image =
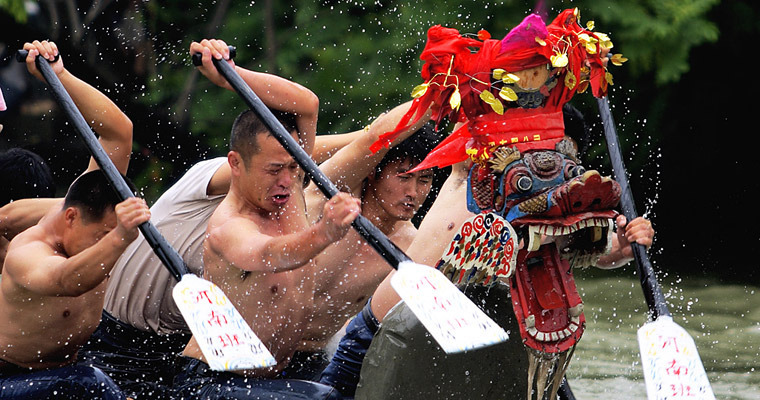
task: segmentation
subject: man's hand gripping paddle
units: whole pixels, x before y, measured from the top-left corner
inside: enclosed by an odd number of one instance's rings
[[[509,337],[504,330],[488,317],[443,275],[437,269],[415,263],[395,245],[376,227],[368,220],[360,214],[352,224],[358,232],[397,272],[392,279],[393,287],[446,353],[453,353],[483,347],[504,341]],[[338,193],[337,187],[328,179],[311,158],[277,120],[272,113],[227,61],[213,58],[213,63],[219,72],[242,98],[247,105],[261,118],[269,130],[307,173],[326,197],[330,198]],[[201,54],[194,54],[192,58],[195,66],[201,65]],[[230,55],[234,58],[234,48],[230,47]]]
[[[139,229],[158,257],[178,282],[173,291],[173,297],[203,353],[210,367],[215,370],[228,370],[258,368],[273,366],[277,363],[269,352],[225,295],[217,286],[210,282],[191,274],[181,257],[149,221],[140,225]],[[122,200],[134,195],[108,156],[50,65],[41,57],[36,57],[35,63],[53,93],[55,99],[73,125],[112,186]],[[27,50],[18,50],[16,57],[18,61],[24,62],[28,54]]]
[[[687,332],[673,321],[654,271],[647,255],[645,247],[635,242],[631,244],[643,291],[653,320],[647,323],[638,330],[638,337],[647,391],[649,400],[674,399],[715,399],[708,379],[694,341]],[[630,221],[638,217],[628,181],[615,126],[607,97],[597,99],[615,177],[622,189],[621,206],[626,219]]]

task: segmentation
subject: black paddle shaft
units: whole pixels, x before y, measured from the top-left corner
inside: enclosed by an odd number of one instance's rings
[[[213,58],[213,63],[221,75],[225,78],[244,101],[262,120],[272,134],[312,179],[325,196],[330,198],[339,193],[337,187],[326,177],[313,160],[278,120],[230,64],[223,60]],[[363,216],[359,215],[352,224],[357,231],[393,268],[397,269],[400,262],[411,260],[407,255],[389,240],[387,236]],[[194,54],[193,59],[194,65],[200,65],[200,54]]]
[[[616,129],[607,97],[597,98],[599,109],[604,128],[605,136],[615,178],[621,187],[621,206],[623,213],[629,222],[638,217],[633,196],[629,184]],[[644,246],[635,242],[631,244],[636,266],[649,310],[655,320],[660,316],[671,316],[655,273]]]
[[[94,133],[83,117],[68,93],[49,64],[43,58],[38,56],[35,60],[36,65],[50,88],[57,103],[64,111],[68,119],[74,127],[111,185],[122,201],[134,196],[126,182],[98,141]],[[139,229],[155,253],[176,280],[180,280],[183,275],[190,272],[181,257],[171,246],[150,221],[139,224]],[[28,54],[27,50],[19,50],[16,55],[16,59],[20,62],[24,62]]]

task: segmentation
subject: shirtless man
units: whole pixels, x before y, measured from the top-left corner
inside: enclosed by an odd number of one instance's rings
[[[386,314],[402,300],[389,283],[395,271],[392,272],[382,281],[368,303],[349,323],[346,328],[346,333],[341,339],[334,357],[319,378],[319,382],[335,387],[345,396],[353,396],[357,386],[362,363],[373,338]],[[467,180],[471,162],[467,161],[452,166],[451,173],[444,183],[435,201],[421,223],[416,236],[405,252],[416,263],[433,266],[437,263],[464,221],[474,215],[466,208]],[[634,260],[630,244],[635,242],[650,248],[654,234],[650,221],[641,216],[628,223],[623,215],[616,218],[617,231],[613,238],[610,253],[600,258],[596,266],[603,269],[616,268]]]
[[[110,375],[128,395],[138,398],[149,396],[153,399],[168,399],[173,378],[173,368],[167,368],[188,343],[190,332],[172,297],[172,288],[177,283],[153,253],[145,239],[141,237],[128,248],[117,262],[112,275],[118,283],[107,287],[102,323],[84,349],[87,364],[97,366]],[[177,182],[162,195],[151,208],[154,225],[182,257],[191,272],[200,275],[203,271],[203,243],[209,219],[230,189],[231,169],[226,156],[198,162]],[[314,148],[318,103],[317,97],[307,88],[277,76],[245,69],[237,65],[236,70],[267,106],[278,112],[296,115],[295,121],[300,141],[306,149]],[[211,56],[221,56],[217,49],[227,51],[226,43],[212,39],[191,44],[190,53],[202,53],[210,60]],[[334,151],[351,135],[347,134],[321,144],[316,152],[321,160],[324,153]],[[213,67],[208,65],[199,69],[215,83],[227,89],[233,90]],[[245,112],[233,123],[232,132],[250,128],[250,112]],[[260,182],[260,177],[252,173],[252,179]]]
[[[104,310],[101,324],[79,354],[81,363],[98,367],[109,375],[127,395],[136,398],[149,394],[151,398],[162,399],[169,395],[167,384],[171,384],[173,374],[167,366],[173,362],[175,354],[183,349],[189,339],[189,331],[171,296],[171,289],[176,282],[150,249],[150,245],[140,236],[127,249],[119,259],[111,273],[111,282],[106,291]],[[183,258],[191,272],[200,274],[202,270],[202,244],[208,219],[229,189],[231,172],[226,158],[221,157],[197,163],[177,182],[161,196],[151,208],[152,222]],[[271,109],[282,108],[282,102],[271,94],[289,92],[292,97],[291,110],[301,116],[317,115],[317,110],[312,93],[294,83],[272,75],[236,68],[243,78]],[[322,163],[340,149],[357,140],[364,141],[357,147],[366,153],[368,145],[376,140],[379,134],[395,125],[402,114],[409,108],[405,105],[381,116],[367,129],[349,133],[316,136],[312,158],[318,163]],[[34,224],[56,199],[25,199],[0,209],[0,228],[16,233]],[[379,158],[369,155],[373,160],[370,171]],[[320,203],[324,203],[324,197],[318,193]]]
[[[143,199],[133,198],[120,202],[94,160],[90,160],[89,168],[70,187],[62,205],[53,208],[34,226],[17,235],[9,245],[0,286],[0,317],[4,322],[0,328],[0,398],[49,398],[56,395],[74,398],[125,398],[117,386],[97,368],[72,365],[76,359],[79,347],[87,340],[99,321],[108,274],[121,253],[138,234],[137,226],[149,220],[150,213]],[[102,93],[69,73],[60,59],[51,66],[86,119],[101,134],[100,142],[122,175],[127,169],[131,149],[132,131],[131,121]],[[36,42],[23,45],[29,52],[26,65],[31,73],[41,79],[33,60],[38,55],[51,61],[58,52],[53,42]]]
[[[360,202],[344,192],[335,196],[323,206],[323,218],[311,226],[306,218],[301,175],[298,165],[252,111],[246,111],[239,117],[238,128],[232,132],[228,157],[231,180],[229,191],[209,220],[204,247],[204,277],[218,285],[230,299],[275,358],[278,364],[270,368],[221,373],[210,371],[193,337],[183,352],[185,367],[175,380],[176,397],[188,398],[246,398],[265,395],[286,396],[295,394],[312,398],[332,398],[336,395],[332,389],[319,384],[278,378],[295,350],[312,308],[314,282],[311,278],[314,257],[332,243],[344,236],[360,211]],[[210,61],[214,55],[229,60],[226,43],[204,41],[191,45],[191,52],[203,54],[202,73],[221,86],[226,85]],[[307,120],[298,115],[294,125],[281,118],[287,130],[295,136],[297,132],[315,132],[316,116]],[[283,97],[282,102],[287,103],[289,97]]]
[[[327,177],[343,190],[350,192],[362,199],[362,215],[375,225],[398,247],[405,251],[418,232],[411,220],[426,199],[432,187],[434,175],[432,169],[411,173],[406,172],[417,165],[437,143],[438,139],[431,125],[424,125],[424,120],[401,134],[388,148],[372,153],[370,147],[381,133],[393,129],[403,115],[408,111],[410,102],[395,108],[368,127],[366,134],[341,149],[320,167]],[[329,359],[326,349],[329,339],[338,332],[349,318],[358,312],[379,284],[392,268],[355,230],[351,230],[344,238],[329,247],[317,257],[315,274],[316,288],[314,300],[315,309],[294,362],[302,363],[300,379],[317,379]],[[315,221],[321,217],[321,211],[326,199],[313,183],[306,191],[306,201],[310,220]]]

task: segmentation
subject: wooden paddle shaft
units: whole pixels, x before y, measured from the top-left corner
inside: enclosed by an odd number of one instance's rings
[[[607,97],[597,98],[598,105],[604,128],[604,132],[615,178],[621,187],[621,209],[629,222],[638,217],[634,201],[629,184],[614,122]],[[635,242],[631,244],[637,270],[648,307],[655,321],[659,316],[671,316],[655,273],[644,246]]]

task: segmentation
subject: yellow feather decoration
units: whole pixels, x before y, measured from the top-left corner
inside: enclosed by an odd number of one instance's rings
[[[507,73],[503,75],[501,79],[503,83],[508,84],[517,83],[520,79],[518,76],[510,73]]]
[[[613,77],[611,73],[607,72],[606,72],[604,76],[604,78],[609,85],[613,85]]]
[[[558,68],[563,68],[567,66],[569,61],[567,55],[565,54],[560,53],[556,53],[550,57],[551,62],[553,67]]]
[[[450,97],[449,102],[450,107],[454,110],[458,110],[461,104],[461,95],[459,91],[458,87],[457,87]]]
[[[577,79],[573,73],[568,70],[568,71],[565,77],[565,85],[568,89],[573,90],[575,87],[577,83]]]
[[[429,84],[428,83],[424,83],[417,86],[412,90],[411,95],[414,98],[418,98],[424,95],[426,92],[428,88]]]
[[[486,91],[481,92],[479,96],[481,100],[489,104],[492,108],[497,114],[502,115],[504,111],[504,108],[501,102],[489,91],[485,90]]]
[[[516,101],[518,97],[514,90],[508,87],[502,87],[502,88],[499,93],[499,97],[507,101]]]
[[[616,66],[620,66],[625,62],[629,60],[621,54],[615,54],[611,57],[610,61]]]

